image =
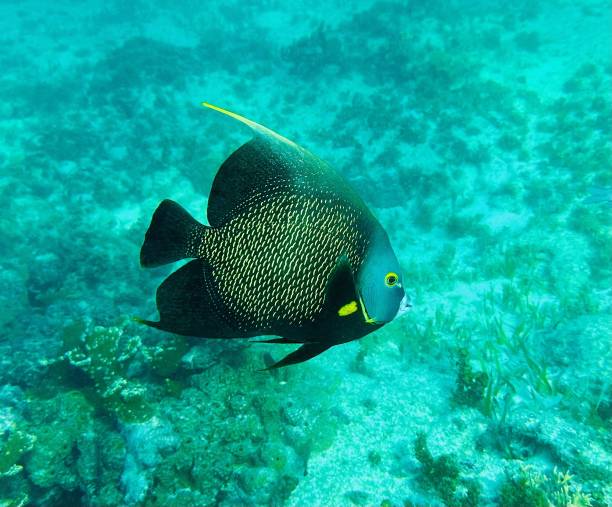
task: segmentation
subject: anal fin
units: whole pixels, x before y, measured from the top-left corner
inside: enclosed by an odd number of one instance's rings
[[[207,290],[208,280],[211,276],[210,266],[202,259],[197,259],[189,262],[170,275],[160,286],[157,291],[156,300],[160,316],[160,322],[139,319],[140,323],[162,330],[182,335],[212,338],[230,338],[242,336],[238,331],[228,326],[215,310],[216,303],[215,298],[216,294]]]
[[[275,339],[257,340],[250,340],[251,343],[270,343],[291,344],[296,344],[298,343],[303,344],[304,340],[299,339],[279,338],[273,338]]]
[[[332,344],[320,343],[306,343],[298,349],[289,354],[285,357],[271,366],[262,371],[270,370],[294,364],[297,364],[308,360],[320,354],[332,346]]]

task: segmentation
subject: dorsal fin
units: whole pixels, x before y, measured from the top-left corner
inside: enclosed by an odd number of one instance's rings
[[[251,128],[255,134],[254,138],[244,144],[229,156],[220,167],[214,180],[209,197],[207,214],[210,225],[216,227],[223,225],[239,212],[243,212],[269,198],[280,193],[317,195],[325,198],[340,199],[364,210],[368,210],[361,200],[338,173],[325,162],[300,146],[267,128],[237,114],[207,103],[202,103],[206,107],[218,111],[237,120]]]
[[[248,126],[256,133],[262,136],[282,142],[293,146],[297,146],[296,144],[284,137],[266,127],[235,113],[203,101],[202,106],[212,109],[237,120]]]

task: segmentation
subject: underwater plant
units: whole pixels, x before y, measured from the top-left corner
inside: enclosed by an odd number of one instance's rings
[[[573,476],[566,472],[562,472],[555,467],[550,475],[543,474],[531,465],[521,464],[517,473],[510,476],[500,489],[499,507],[589,507],[593,505],[591,495],[583,491],[581,485],[573,483]]]
[[[469,360],[468,350],[462,347],[457,350],[457,369],[456,386],[452,396],[452,400],[459,405],[465,405],[475,407],[480,407],[485,397],[485,390],[489,382],[488,374],[483,371],[474,371]]]
[[[420,479],[426,487],[434,490],[446,506],[469,507],[477,507],[480,494],[480,486],[477,481],[462,477],[460,469],[452,455],[444,455],[434,458],[427,446],[427,438],[424,432],[418,432],[414,444],[414,451],[416,459],[421,463],[421,472]]]

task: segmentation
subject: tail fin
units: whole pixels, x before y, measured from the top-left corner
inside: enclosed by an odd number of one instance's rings
[[[208,228],[198,222],[182,207],[174,201],[166,199],[160,203],[153,215],[140,252],[140,264],[144,267],[154,267],[191,257],[197,257],[197,249]]]

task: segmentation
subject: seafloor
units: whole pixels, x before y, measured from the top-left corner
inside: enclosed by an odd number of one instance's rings
[[[4,1],[0,10],[0,506],[370,506],[612,506],[611,238],[612,10],[609,1],[352,1],[144,2]],[[174,198],[203,220],[209,187],[219,163],[249,135],[238,125],[198,106],[201,99],[238,111],[304,145],[339,168],[369,203],[386,228],[401,261],[413,303],[411,312],[363,340],[334,348],[307,363],[272,372],[256,371],[291,350],[289,346],[184,339],[137,325],[130,317],[155,318],[154,290],[171,269],[141,270],[138,252],[151,214],[162,198]]]

